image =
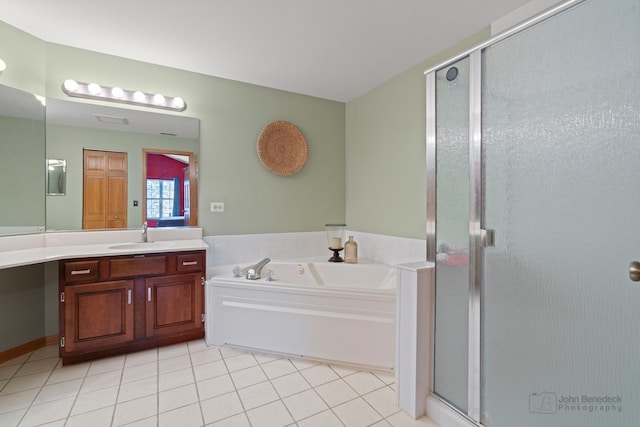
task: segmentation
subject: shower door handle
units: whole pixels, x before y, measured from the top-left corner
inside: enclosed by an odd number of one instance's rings
[[[630,280],[636,282],[640,281],[640,262],[636,261],[632,261],[629,266],[629,274]]]
[[[495,247],[495,230],[489,229],[480,229],[480,243],[482,247]]]

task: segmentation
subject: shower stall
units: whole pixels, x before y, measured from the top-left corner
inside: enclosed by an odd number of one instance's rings
[[[636,0],[573,0],[560,5],[427,72],[427,257],[435,263],[435,313],[432,397],[458,415],[460,424],[511,427],[637,426],[640,421],[640,166],[640,2]]]

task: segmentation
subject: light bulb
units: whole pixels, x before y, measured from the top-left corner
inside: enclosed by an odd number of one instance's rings
[[[140,91],[136,91],[133,96],[135,101],[140,102],[145,102],[146,98],[145,94],[144,93]]]
[[[0,58],[0,74],[2,74],[5,69],[6,71],[6,62]]]
[[[161,94],[155,94],[153,98],[154,103],[160,105],[164,104],[165,100],[165,97]]]
[[[121,98],[124,96],[124,92],[122,88],[118,87],[114,87],[111,89],[111,93],[114,98]]]
[[[173,97],[172,105],[176,108],[183,108],[185,104],[184,100],[180,97],[175,97],[174,99]]]
[[[79,87],[78,83],[74,80],[70,79],[68,79],[64,81],[63,85],[66,91],[73,92],[77,91],[78,87]]]
[[[90,83],[87,88],[88,88],[89,93],[90,93],[93,95],[99,95],[102,90],[102,89],[99,84],[94,83]]]

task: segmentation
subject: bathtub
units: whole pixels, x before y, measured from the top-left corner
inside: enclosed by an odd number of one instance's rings
[[[363,260],[356,264],[330,263],[323,259],[308,261],[271,261],[263,270],[262,278],[254,281],[232,276],[230,266],[227,273],[216,274],[207,281],[206,298],[206,341],[208,345],[224,345],[256,351],[390,370],[394,369],[395,351],[396,277],[395,267]],[[269,282],[264,278],[268,270],[273,271],[275,280]]]

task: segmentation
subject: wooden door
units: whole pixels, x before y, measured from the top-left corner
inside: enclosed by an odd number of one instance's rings
[[[167,336],[183,332],[190,332],[199,329],[203,330],[203,323],[201,318],[203,313],[203,287],[201,283],[202,273],[184,274],[145,279],[147,301],[146,316],[146,336]]]
[[[134,340],[133,280],[126,280],[66,286],[64,290],[65,294],[64,311],[64,325],[65,351],[69,352],[81,350],[100,349],[111,345],[124,343]]]
[[[121,152],[112,152],[89,150],[84,150],[83,209],[83,229],[127,228],[127,153]]]

